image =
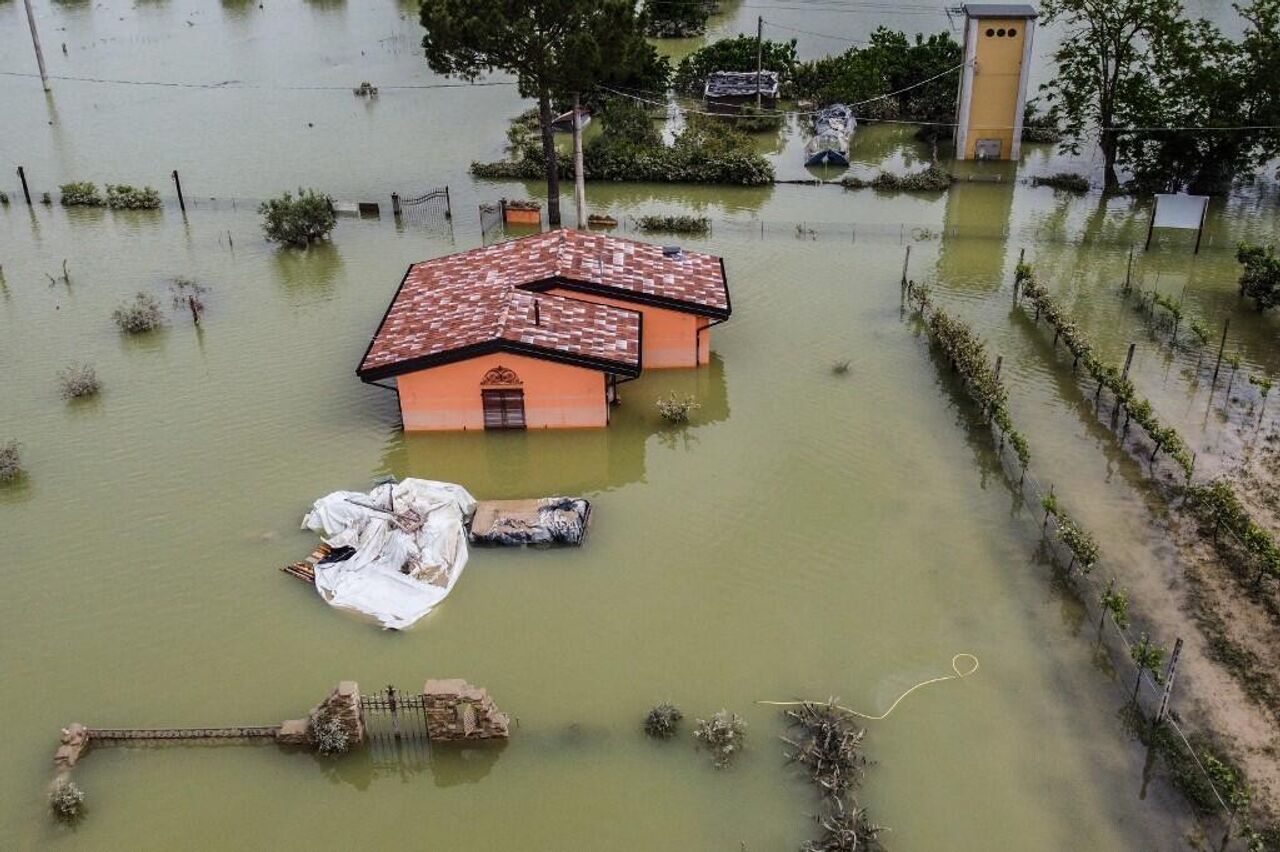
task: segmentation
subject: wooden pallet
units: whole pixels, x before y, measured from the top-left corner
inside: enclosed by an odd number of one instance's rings
[[[281,570],[290,575],[311,585],[315,584],[315,569],[317,564],[331,553],[330,545],[321,542],[305,560],[284,566]]]

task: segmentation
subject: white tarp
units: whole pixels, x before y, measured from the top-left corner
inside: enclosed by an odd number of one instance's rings
[[[1209,200],[1207,196],[1183,194],[1156,194],[1153,227],[1198,230],[1202,225],[1205,208]]]
[[[315,586],[323,598],[333,606],[370,615],[386,628],[405,629],[425,615],[449,594],[468,560],[467,521],[475,511],[476,501],[463,487],[454,484],[418,479],[406,479],[398,483],[381,485],[368,493],[338,491],[317,500],[301,526],[321,534],[329,547],[354,549],[346,559],[318,563],[315,572]]]

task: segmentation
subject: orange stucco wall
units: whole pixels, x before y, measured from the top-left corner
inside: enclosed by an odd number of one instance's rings
[[[976,28],[975,55],[967,131],[961,159],[976,159],[978,139],[999,139],[1001,143],[1001,159],[1009,159],[1014,151],[1014,128],[1020,117],[1020,87],[1025,42],[1032,22],[1019,18],[982,18],[970,20],[969,25]],[[987,36],[987,30],[1004,31],[1016,30],[1017,36]]]
[[[643,316],[642,335],[642,369],[692,368],[709,362],[710,346],[710,331],[705,331],[699,336],[696,331],[710,324],[707,318],[661,308],[641,305],[627,301],[556,288],[549,292],[571,298],[616,306],[640,312]]]
[[[403,425],[407,431],[484,429],[481,391],[482,379],[489,370],[499,366],[515,371],[523,382],[526,423],[529,429],[546,428],[605,427],[609,416],[605,393],[606,377],[602,372],[519,355],[498,353],[426,369],[397,377]]]

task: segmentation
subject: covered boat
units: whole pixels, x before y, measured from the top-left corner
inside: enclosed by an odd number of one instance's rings
[[[468,522],[476,509],[476,500],[458,484],[408,478],[398,483],[384,483],[367,493],[339,491],[318,499],[303,520],[302,527],[322,534],[328,552],[314,565],[314,587],[331,606],[373,616],[384,628],[406,629],[446,598],[468,561]]]
[[[843,104],[833,104],[818,111],[813,120],[814,136],[806,146],[806,166],[833,165],[844,167],[849,165],[848,156],[851,136],[856,128],[857,122],[851,108]]]

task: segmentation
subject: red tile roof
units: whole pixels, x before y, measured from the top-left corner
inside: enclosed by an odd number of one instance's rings
[[[619,299],[721,318],[729,316],[730,306],[721,260],[714,256],[685,252],[675,257],[665,257],[661,247],[625,239],[561,229],[411,265],[358,370],[363,379],[376,379],[502,348],[637,376],[640,362],[640,314],[630,310],[535,291],[557,286],[607,294]]]

